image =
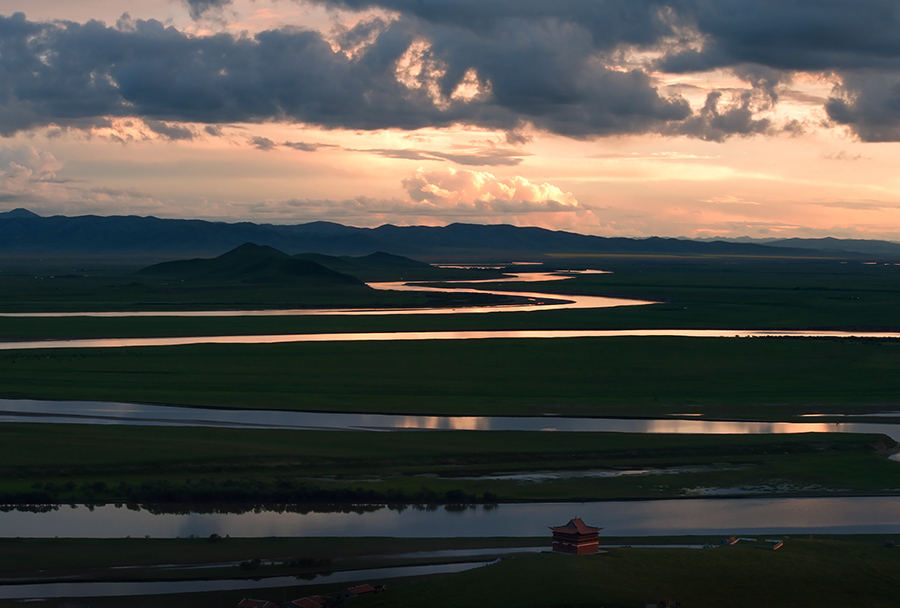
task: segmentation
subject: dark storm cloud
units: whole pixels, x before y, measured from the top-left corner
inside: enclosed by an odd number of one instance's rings
[[[708,95],[704,106],[697,114],[674,126],[672,134],[686,135],[709,141],[723,142],[728,136],[737,135],[745,136],[766,133],[771,129],[770,121],[763,119],[754,119],[754,114],[751,108],[752,96],[746,93],[740,96],[731,104],[723,109],[720,106],[722,92],[713,92]]]
[[[700,72],[718,68],[729,69],[777,103],[780,85],[789,82],[792,74],[798,71],[836,75],[844,82],[840,93],[826,103],[828,115],[835,122],[847,125],[865,141],[900,141],[900,24],[900,3],[893,0],[673,0],[667,2],[623,0],[585,2],[577,0],[427,0],[315,0],[322,4],[354,9],[380,7],[411,15],[432,24],[496,36],[518,23],[573,24],[590,36],[592,48],[603,51],[625,45],[666,50],[656,68],[669,73]],[[745,116],[750,106],[716,114],[707,107],[681,125],[670,122],[671,132],[696,132],[707,138],[766,131],[763,124]],[[566,132],[548,116],[543,128]],[[879,78],[862,76],[860,72],[881,71]]]
[[[778,70],[827,71],[878,66],[900,67],[900,38],[896,35],[900,24],[900,4],[893,0],[860,0],[853,2],[841,0],[675,0],[674,4],[684,20],[704,37],[702,50],[674,50],[659,65],[667,71],[699,71],[719,67],[730,67],[746,63],[759,65]]]
[[[673,22],[669,7],[671,3],[665,0],[557,0],[550,2],[543,0],[312,0],[322,5],[355,10],[382,8],[398,12],[403,15],[414,17],[430,24],[466,29],[482,35],[491,35],[530,23],[565,23],[576,24],[590,34],[596,48],[610,49],[622,43],[645,45],[655,44],[660,38],[673,34]]]
[[[702,50],[672,51],[658,65],[659,69],[672,72],[701,71],[714,68],[730,68],[776,100],[778,84],[797,71],[837,75],[843,81],[840,90],[824,104],[829,118],[836,123],[847,125],[862,141],[900,141],[900,4],[894,0],[863,0],[856,2],[833,0],[694,0],[678,6],[686,7],[683,14],[704,37]]]
[[[875,142],[900,141],[900,76],[897,72],[868,71],[845,75],[841,89],[825,104],[829,118],[837,123],[847,125],[864,141]]]
[[[196,38],[155,21],[122,20],[113,28],[101,23],[30,22],[21,14],[0,18],[0,135],[38,127],[87,128],[113,117],[137,116],[166,138],[192,138],[194,133],[176,123],[193,122],[211,125],[272,120],[360,130],[389,128],[412,129],[462,124],[507,131],[511,143],[526,137],[528,127],[576,138],[639,133],[675,134],[714,140],[777,131],[757,113],[775,106],[797,70],[839,76],[843,87],[825,104],[831,121],[846,125],[864,140],[900,140],[900,3],[891,0],[601,0],[316,0],[319,4],[353,10],[383,7],[400,15],[392,19],[367,19],[337,35],[338,52],[319,32],[291,29],[270,30],[251,36],[216,35]],[[695,112],[681,96],[664,96],[646,70],[616,68],[614,57],[629,49],[662,53],[654,68],[669,73],[727,68],[753,87],[752,93],[727,99],[717,91]],[[225,7],[231,0],[184,0],[196,18]]]
[[[502,36],[460,38],[455,31],[440,27],[429,33],[431,47],[421,60],[445,67],[430,83],[421,73],[418,82],[399,82],[396,73],[398,62],[422,33],[414,23],[402,20],[379,26],[373,41],[353,59],[335,50],[317,32],[283,29],[262,32],[251,38],[226,35],[191,37],[155,21],[128,21],[115,29],[100,23],[32,23],[20,14],[0,19],[0,66],[6,76],[0,83],[0,132],[7,134],[33,127],[101,117],[136,116],[155,121],[218,123],[281,120],[357,129],[441,127],[462,123],[513,131],[527,122],[549,131],[577,137],[658,130],[668,121],[685,119],[691,112],[684,100],[663,98],[643,71],[617,72],[593,60],[591,38],[573,24],[522,24],[506,29]],[[473,68],[483,83],[490,83],[490,93],[475,101],[451,100],[451,94]],[[188,135],[164,129],[157,123],[154,130],[169,137]],[[434,87],[442,90],[442,99],[435,99]]]

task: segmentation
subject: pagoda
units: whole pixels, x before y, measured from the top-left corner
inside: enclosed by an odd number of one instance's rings
[[[595,553],[599,551],[599,531],[603,528],[586,525],[581,519],[576,517],[563,526],[549,527],[553,534],[552,547],[553,551],[580,555],[584,554]]]

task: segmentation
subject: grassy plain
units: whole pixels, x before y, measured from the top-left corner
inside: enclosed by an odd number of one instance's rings
[[[585,608],[589,607],[628,608],[667,599],[687,607],[703,608],[767,606],[777,608],[794,606],[892,608],[896,605],[896,573],[900,563],[900,551],[883,547],[883,539],[830,539],[820,538],[786,538],[784,546],[776,552],[742,545],[705,549],[620,547],[599,555],[576,557],[548,553],[521,555],[502,559],[499,563],[451,575],[387,580],[367,579],[372,584],[387,583],[386,593],[356,599],[352,605],[362,608],[428,606],[434,608],[465,606],[494,606],[498,608]],[[296,586],[164,596],[88,598],[73,601],[101,608],[126,605],[142,608],[156,606],[211,608],[236,605],[243,596],[279,602],[304,596],[338,591],[339,585],[304,585],[299,579]],[[189,555],[205,551],[206,540],[140,541],[3,541],[4,557],[23,557],[49,546],[67,556],[101,555],[100,550],[127,562],[146,559],[136,556],[144,545],[149,555],[171,543]],[[292,540],[294,548],[278,539],[231,539],[211,546],[224,555],[289,555],[304,551],[304,542]],[[339,555],[355,555],[360,550],[377,550],[383,539],[320,539],[312,545]],[[399,550],[399,545],[442,547],[451,539],[423,539],[419,541],[387,541],[385,553]],[[477,546],[481,540],[453,539],[454,546]],[[692,543],[717,542],[716,538],[682,539]],[[492,546],[504,546],[505,539],[486,539]],[[16,602],[0,600],[4,608],[22,605]]]

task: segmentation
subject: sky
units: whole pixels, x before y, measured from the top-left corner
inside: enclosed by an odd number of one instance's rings
[[[131,215],[290,224],[322,220],[356,226],[508,223],[605,236],[646,237],[819,237],[900,239],[900,3],[892,0],[271,0],[0,0],[0,212],[23,207],[42,215]]]

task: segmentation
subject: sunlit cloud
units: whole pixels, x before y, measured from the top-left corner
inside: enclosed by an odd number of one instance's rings
[[[487,172],[451,169],[444,172],[433,172],[417,171],[415,175],[403,181],[403,185],[412,201],[419,205],[447,211],[462,210],[468,213],[474,210],[508,213],[517,212],[548,212],[575,211],[580,206],[574,196],[549,183],[536,184],[519,175],[502,180]]]

